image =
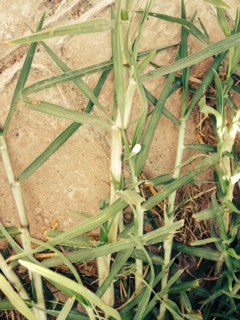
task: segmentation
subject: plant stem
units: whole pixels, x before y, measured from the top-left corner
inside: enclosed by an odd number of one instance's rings
[[[15,273],[12,269],[6,262],[1,253],[0,256],[0,267],[3,273],[8,280],[14,287],[19,294],[22,299],[25,300],[30,300],[30,299],[27,292],[26,291],[17,275]]]
[[[8,151],[5,136],[0,136],[0,150],[6,174],[10,185],[12,189],[13,194],[17,208],[21,226],[21,236],[22,244],[23,248],[26,252],[32,250],[31,242],[29,239],[30,236],[29,231],[29,223],[25,208],[24,203],[21,184],[15,179],[14,173]],[[34,312],[38,319],[44,320],[47,319],[46,312],[42,311],[45,307],[45,301],[43,292],[41,276],[37,275],[39,274],[29,272],[30,279],[32,280],[34,293],[36,294],[36,302],[37,306],[41,309],[34,308]]]
[[[185,135],[186,129],[186,118],[182,117],[181,122],[179,133],[178,142],[177,154],[175,164],[175,168],[173,174],[173,179],[178,179],[180,175],[180,167],[182,162],[184,150]],[[171,225],[174,221],[175,217],[175,203],[177,191],[175,191],[168,197],[168,209],[164,213],[164,218],[165,226]],[[163,245],[164,251],[164,265],[166,266],[170,263],[173,241],[173,235],[169,235],[168,239],[164,241]],[[161,304],[159,313],[158,320],[165,320],[166,309],[165,304]],[[163,277],[161,284],[161,288],[163,289],[167,286],[169,273],[168,270]],[[168,294],[163,296],[163,300],[168,299]]]

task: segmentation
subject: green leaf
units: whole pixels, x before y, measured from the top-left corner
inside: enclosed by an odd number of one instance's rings
[[[133,190],[127,190],[123,191],[118,191],[115,193],[127,203],[130,205],[139,206],[144,200],[144,199],[140,194]]]
[[[185,147],[187,149],[195,150],[208,153],[206,152],[216,153],[217,151],[217,147],[215,146],[213,146],[205,144],[186,144]]]
[[[185,28],[187,29],[187,31],[197,38],[199,40],[204,43],[209,44],[209,38],[203,33],[191,22],[181,18],[169,16],[169,15],[162,14],[151,12],[149,12],[149,15],[157,18],[175,23],[177,23],[181,25]]]
[[[200,165],[199,165],[194,169],[185,175],[178,179],[173,182],[164,189],[160,191],[149,199],[142,205],[145,210],[149,210],[158,204],[163,200],[169,196],[170,194],[184,185],[192,181],[195,177],[208,170],[210,166],[214,164],[215,160],[209,157],[202,161]]]
[[[5,122],[2,133],[0,133],[1,134],[6,135],[7,132],[11,121],[16,110],[18,104],[22,89],[23,89],[27,80],[31,69],[33,58],[34,58],[37,46],[37,43],[33,43],[30,47],[29,49],[23,65],[16,85],[13,95],[10,107],[10,109]],[[43,15],[40,21],[38,26],[37,31],[41,30],[44,22],[45,15]]]
[[[203,240],[197,240],[193,242],[192,241],[190,245],[193,246],[198,246],[205,245],[210,243],[221,242],[221,239],[219,238],[214,238],[210,237],[212,238],[201,239]]]
[[[21,230],[15,227],[5,227],[6,230],[11,237],[16,237],[16,236],[21,234]],[[0,231],[0,239],[5,239],[5,235],[3,234],[1,230]]]
[[[182,316],[181,312],[180,312],[179,308],[176,303],[168,299],[164,299],[162,302],[170,313],[171,313],[174,319],[175,320],[181,320],[183,319]]]
[[[122,42],[121,21],[121,3],[119,3],[117,9],[115,20],[115,27],[113,32],[112,45],[113,54],[114,76],[114,81],[116,100],[118,109],[120,113],[120,117],[122,125],[124,122],[124,117],[125,95],[125,88],[126,86],[124,74],[126,67],[123,66],[123,50],[121,40]]]
[[[131,255],[133,251],[133,248],[127,248],[126,250],[118,252],[118,253],[111,267],[110,273],[109,273],[107,277],[98,289],[96,293],[99,297],[102,297],[103,295],[109,287],[112,282],[117,275],[125,264]]]
[[[175,124],[179,126],[179,124],[180,124],[178,119],[165,107],[165,105],[164,104],[162,111],[162,113],[164,116]],[[150,103],[154,106],[156,106],[158,101],[146,87],[144,87],[144,88],[146,95],[147,98]]]
[[[229,25],[229,23],[226,16],[224,11],[223,8],[218,7],[217,10],[217,14],[218,22],[220,26],[226,37],[232,36],[231,35],[231,29]]]
[[[62,245],[67,246],[78,248],[86,248],[93,247],[93,242],[92,244],[91,238],[86,235],[81,235],[72,239],[66,239],[66,241],[62,242]],[[47,230],[45,236],[49,239],[51,239],[61,235],[65,232],[64,231],[49,229],[51,230]]]
[[[141,142],[141,147],[142,147],[141,151],[136,157],[136,174],[138,177],[141,173],[145,165],[150,149],[153,138],[160,119],[166,102],[169,97],[169,93],[171,90],[172,85],[175,78],[175,74],[171,74],[168,78],[168,79],[162,91],[154,110],[153,111],[147,128]]]
[[[106,128],[111,128],[113,123],[109,120],[95,116],[87,114],[87,113],[67,109],[61,106],[44,101],[32,100],[27,97],[23,96],[23,101],[32,109],[36,111],[40,112],[57,117],[58,117],[74,121],[75,122],[88,124],[95,125]]]
[[[162,242],[172,235],[183,226],[185,220],[180,220],[175,222],[168,226],[165,226],[138,237],[134,238],[136,241],[129,237],[127,238],[121,238],[118,242],[110,243],[100,246],[92,248],[82,248],[81,250],[70,252],[65,254],[66,259],[67,259],[73,263],[82,262],[90,260],[110,254],[131,248],[133,249],[135,246],[137,241],[143,244],[144,245],[149,245]],[[47,243],[48,246],[56,243],[60,244],[67,241],[69,237],[70,239],[73,232],[74,231],[70,230],[63,233],[57,237]],[[63,261],[62,257],[55,257],[44,260],[42,263],[45,266],[50,268],[51,267],[62,265]],[[36,253],[45,250],[47,246],[43,245],[27,253],[24,252],[13,257],[16,259],[22,258],[28,254],[32,253]],[[77,228],[80,229],[81,225]],[[58,239],[58,242],[55,240]]]
[[[82,79],[79,78],[71,80],[73,81],[73,82],[82,93],[91,101],[97,106],[105,113],[106,113],[105,109],[101,104],[99,100],[94,93],[90,88]],[[41,44],[53,60],[63,72],[71,72],[72,70],[55,54],[43,41]]]
[[[78,301],[80,297],[84,296],[92,305],[99,307],[102,310],[108,315],[113,317],[114,319],[121,320],[121,318],[118,312],[112,308],[104,304],[102,300],[87,288],[66,277],[48,269],[38,265],[23,260],[19,260],[19,263],[30,270],[39,274],[55,285],[60,286],[67,295],[75,296]]]
[[[202,282],[198,280],[194,280],[192,281],[188,281],[181,283],[173,285],[169,290],[168,289],[169,294],[179,294],[181,292],[187,291],[191,291],[193,289],[200,287],[201,283]]]
[[[26,168],[21,174],[18,178],[19,181],[22,182],[29,178],[32,174],[38,170],[49,158],[54,153],[72,136],[81,125],[81,123],[73,123],[63,131],[45,150]],[[110,71],[110,69],[108,69],[104,71],[100,77],[98,82],[94,90],[94,93],[97,97],[101,91],[102,87],[106,80]],[[92,111],[94,104],[90,101],[89,101],[85,110],[86,113],[90,113]]]
[[[206,248],[204,248],[190,247],[180,243],[176,242],[173,243],[173,248],[178,251],[181,252],[198,257],[203,258],[207,260],[215,261],[219,262],[218,261],[222,260],[221,254],[218,251]]]
[[[204,0],[204,1],[214,5],[214,6],[225,9],[230,9],[231,7],[226,3],[222,0]]]
[[[238,33],[233,35],[226,39],[222,40],[210,45],[203,49],[193,54],[179,60],[167,66],[159,68],[159,69],[148,72],[150,73],[145,74],[141,77],[142,81],[149,81],[164,75],[175,72],[194,65],[208,58],[223,52],[230,49],[230,48],[238,46],[240,43],[240,33]]]
[[[15,292],[15,291],[10,284],[2,274],[0,274],[0,289],[6,296],[9,300],[10,302],[26,319],[31,320],[37,320],[37,319],[33,313],[26,304],[24,300],[21,298],[19,294]]]
[[[69,314],[74,304],[75,300],[75,296],[72,296],[74,297],[68,299],[65,303],[64,306],[60,312],[57,318],[55,319],[58,320],[64,320],[68,319]]]
[[[94,20],[86,21],[81,23],[73,24],[65,26],[60,26],[34,33],[34,34],[9,41],[10,44],[19,45],[28,44],[34,42],[38,42],[52,37],[69,36],[83,34],[102,32],[111,30],[114,26],[113,20],[97,19]]]
[[[234,248],[230,248],[226,250],[228,255],[233,258],[239,260],[240,260],[240,255],[237,254]]]
[[[112,63],[111,61],[108,61],[101,63],[88,67],[77,70],[72,70],[51,78],[42,80],[30,86],[25,88],[22,92],[22,95],[25,96],[29,95],[33,93],[39,92],[55,86],[59,84],[62,84],[69,81],[73,81],[77,79],[100,71],[104,71],[112,68]]]

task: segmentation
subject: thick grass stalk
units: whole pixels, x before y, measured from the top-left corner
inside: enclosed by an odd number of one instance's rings
[[[31,251],[31,242],[29,239],[29,223],[27,215],[25,209],[22,191],[21,185],[15,178],[12,166],[7,147],[6,140],[4,136],[0,136],[0,150],[6,174],[13,193],[19,216],[21,227],[21,238],[23,247],[25,251]],[[34,273],[29,274],[33,284],[33,289],[36,295],[36,305],[43,310],[45,309],[45,301],[43,292],[41,276]],[[34,308],[34,311],[38,319],[44,320],[47,319],[45,312]]]
[[[223,183],[227,183],[226,192],[222,196],[222,201],[225,205],[226,209],[224,212],[223,221],[226,234],[229,232],[230,224],[231,210],[227,209],[229,203],[232,203],[233,197],[234,186],[236,182],[232,177],[236,174],[233,170],[231,158],[229,156],[232,152],[233,147],[236,139],[236,136],[239,131],[240,111],[239,113],[239,109],[232,121],[230,125],[225,124],[225,129],[223,135],[223,140],[220,147],[219,167],[221,172],[223,173],[223,176],[219,176],[219,180],[223,179]],[[221,274],[223,266],[224,261],[218,261],[216,265],[215,271],[215,275],[218,276]]]

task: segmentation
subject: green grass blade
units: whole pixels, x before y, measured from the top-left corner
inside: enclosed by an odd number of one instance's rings
[[[71,310],[74,304],[75,300],[75,296],[74,296],[70,298],[65,302],[64,306],[60,312],[57,318],[55,319],[58,320],[64,320],[69,319],[68,317]]]
[[[117,275],[120,271],[123,266],[124,266],[131,255],[133,250],[133,248],[128,248],[128,249],[124,251],[120,251],[117,255],[111,267],[110,273],[109,274],[102,284],[98,289],[96,293],[99,297],[102,297],[103,295],[109,287],[112,282]]]
[[[135,242],[129,237],[125,239],[124,238],[117,242],[107,244],[102,246],[91,248],[82,249],[81,251],[77,251],[71,252],[66,254],[67,259],[73,263],[81,261],[85,261],[94,259],[103,256],[131,248],[134,248]],[[173,234],[183,226],[185,220],[180,220],[175,222],[169,226],[165,226],[138,237],[135,238],[136,240],[145,245],[149,245],[161,242],[168,238],[170,234]],[[52,240],[48,242],[48,245],[58,245],[63,243],[82,234],[86,230],[92,230],[96,227],[91,228],[90,223],[86,222],[83,224],[63,233]],[[39,247],[28,252],[24,252],[19,254],[12,257],[12,260],[22,258],[30,254],[37,253],[45,250],[47,246],[39,246]],[[42,264],[48,267],[58,266],[62,264],[62,259],[58,257],[54,257],[49,259],[42,262]],[[100,213],[99,215],[88,220],[95,221],[97,217],[99,219]],[[118,199],[116,202],[121,203]],[[101,221],[103,218],[101,216]],[[104,217],[106,217],[106,213]]]
[[[215,215],[215,213],[213,209],[214,208],[208,208],[204,210],[197,213],[193,214],[193,218],[197,220],[199,222],[209,219],[213,219]],[[222,208],[221,210],[223,210]]]
[[[184,68],[192,66],[214,55],[224,52],[229,49],[236,46],[240,45],[240,33],[238,33],[233,35],[226,39],[222,40],[210,45],[203,49],[185,58],[183,58],[165,67],[162,67],[156,70],[150,72],[146,74],[141,77],[142,81],[149,81],[164,75],[184,69]]]
[[[170,195],[170,194],[184,185],[191,182],[194,178],[207,170],[214,164],[215,160],[210,158],[207,158],[201,162],[197,167],[185,175],[180,178],[180,179],[176,180],[169,185],[164,189],[160,191],[149,199],[142,205],[145,210],[149,210],[158,204]]]
[[[229,23],[226,17],[224,10],[221,8],[217,8],[217,13],[218,23],[225,35],[227,37],[231,36],[231,29],[229,25]]]
[[[31,241],[36,244],[42,246],[58,255],[58,256],[62,262],[62,264],[65,264],[72,273],[76,280],[79,284],[83,284],[82,283],[81,279],[76,269],[72,264],[66,257],[65,254],[60,251],[54,247],[50,245],[49,244],[39,240],[38,239],[30,238]],[[83,300],[84,302],[84,297]]]
[[[222,256],[221,255],[218,251],[207,248],[204,248],[190,247],[186,245],[176,242],[174,242],[173,245],[173,249],[177,250],[178,251],[189,255],[198,257],[203,258],[207,260],[214,261],[218,262],[218,261],[222,260]]]
[[[70,71],[66,72],[63,74],[47,79],[45,79],[25,88],[22,92],[22,95],[25,96],[53,87],[59,84],[62,84],[69,81],[72,81],[78,78],[87,76],[94,73],[107,70],[108,69],[112,67],[112,62],[110,61],[106,61],[102,63],[101,63],[85,68],[83,68],[79,70]]]
[[[97,106],[105,113],[106,113],[105,109],[101,104],[97,97],[94,94],[87,84],[81,79],[79,78],[75,79],[74,78],[73,82],[84,95]],[[43,41],[41,44],[53,60],[63,72],[68,72],[73,71],[51,50]]]
[[[167,285],[159,292],[158,296],[161,298],[165,296],[167,294],[169,290],[180,277],[184,272],[184,269],[180,269],[182,270],[179,270],[174,274],[172,276],[168,281]]]
[[[214,70],[218,70],[220,66],[226,55],[226,52],[224,52],[220,54],[215,58],[213,63],[210,69],[207,74],[204,78],[201,84],[197,90],[192,98],[190,103],[186,111],[184,116],[186,120],[189,117],[192,111],[196,105],[202,97],[204,93],[209,87],[213,81],[213,80],[215,76]]]
[[[118,4],[115,20],[115,27],[113,32],[112,47],[113,53],[114,75],[114,82],[116,98],[117,105],[120,112],[121,119],[122,125],[124,122],[124,118],[125,96],[125,80],[123,64],[122,50],[123,50],[121,42],[121,1],[119,1]]]
[[[61,106],[44,101],[38,101],[32,100],[25,96],[23,96],[23,101],[32,109],[36,111],[40,112],[57,117],[58,117],[74,121],[83,124],[88,124],[95,125],[106,128],[111,128],[113,123],[109,120],[95,116],[87,114],[87,113],[67,109]]]
[[[162,111],[163,116],[164,116],[175,124],[178,125],[179,125],[179,121],[165,106],[164,104]],[[145,93],[148,100],[153,106],[155,106],[157,105],[157,101],[158,101],[146,87],[144,87]]]
[[[147,128],[144,136],[141,142],[141,151],[136,157],[136,174],[138,177],[141,173],[146,162],[150,149],[153,138],[161,116],[162,115],[162,111],[167,99],[169,96],[169,91],[171,90],[172,84],[175,78],[175,74],[171,74],[168,78],[168,79],[163,89],[159,99],[153,111]]]
[[[102,310],[108,315],[113,317],[114,319],[121,320],[121,318],[118,312],[112,308],[104,304],[101,299],[88,289],[81,285],[71,280],[66,277],[55,272],[35,264],[26,261],[20,260],[20,264],[24,266],[30,270],[39,274],[46,279],[52,283],[56,285],[61,287],[67,295],[75,296],[78,301],[79,296],[83,296],[93,305],[98,307]]]
[[[12,304],[11,302],[10,304],[10,301],[6,299],[2,299],[1,301],[0,299],[0,310],[3,311],[15,310],[16,309]]]
[[[10,107],[10,109],[5,122],[2,133],[0,131],[0,135],[1,134],[5,135],[7,133],[10,123],[15,112],[17,108],[17,106],[21,92],[24,87],[29,75],[31,68],[33,59],[36,51],[37,45],[37,43],[33,43],[30,47],[29,49],[19,76],[16,87],[14,91],[13,96]],[[41,19],[37,28],[37,31],[41,30],[43,25],[45,15],[43,15]]]
[[[227,3],[222,0],[204,0],[204,1],[214,5],[214,6],[225,9],[229,9],[231,8]]]
[[[200,287],[201,283],[201,281],[197,280],[192,280],[194,281],[189,281],[178,284],[173,285],[170,289],[169,287],[169,293],[172,294],[178,294],[180,292],[188,291],[192,289],[194,289]]]
[[[217,148],[218,147],[205,144],[186,144],[185,147],[187,149],[195,150],[208,153],[210,152],[211,153],[215,153],[217,152]]]
[[[197,240],[193,242],[192,241],[190,245],[193,246],[198,246],[207,245],[205,244],[220,242],[221,240],[220,238],[216,238],[210,237],[212,238],[201,239],[203,240]]]
[[[11,237],[15,237],[21,234],[21,230],[16,227],[7,227],[5,228],[7,232]],[[0,228],[0,239],[5,239],[5,237]]]
[[[143,248],[142,244],[138,244],[140,245],[138,246],[143,252],[146,256],[148,264],[150,268],[149,277],[150,278],[148,283],[143,293],[141,300],[139,301],[137,311],[133,319],[134,320],[140,320],[144,319],[144,314],[148,306],[148,305],[152,291],[155,277],[155,273],[153,264],[151,259],[148,253],[144,247]],[[146,284],[146,281],[142,281],[145,282]]]
[[[67,36],[92,33],[108,31],[114,27],[114,24],[112,20],[98,19],[87,21],[81,23],[64,26],[53,27],[53,28],[34,33],[34,34],[9,41],[10,44],[19,45],[28,44],[30,43],[42,41],[46,39],[54,37]]]
[[[38,170],[50,157],[53,154],[76,132],[81,125],[80,123],[73,123],[63,131],[45,150],[26,168],[21,174],[18,178],[19,181],[22,182],[29,178],[32,174]],[[99,95],[104,84],[108,76],[111,69],[106,69],[102,74],[94,90],[95,97]],[[89,101],[85,110],[86,113],[90,113],[95,105],[90,101]]]
[[[42,166],[51,156],[72,136],[81,125],[80,123],[73,123],[59,135],[34,161],[22,172],[18,178],[18,181],[22,182],[26,180]]]
[[[12,305],[27,319],[30,320],[37,320],[37,318],[35,316],[18,293],[17,294],[13,288],[12,288],[10,284],[2,274],[0,274],[0,289],[5,295],[9,300]]]
[[[181,18],[173,17],[168,15],[151,12],[149,12],[149,15],[157,18],[160,19],[174,23],[177,23],[183,26],[183,27],[187,29],[187,31],[197,38],[198,40],[207,44],[209,44],[209,38],[203,33],[191,22]]]

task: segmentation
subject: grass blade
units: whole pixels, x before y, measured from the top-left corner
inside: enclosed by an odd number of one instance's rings
[[[162,114],[163,106],[165,105],[166,101],[169,96],[169,91],[171,90],[172,84],[175,78],[175,74],[171,74],[168,78],[168,79],[165,85],[158,101],[152,113],[151,118],[149,122],[148,128],[147,128],[144,136],[141,142],[141,151],[136,157],[136,175],[139,176],[142,171],[148,156],[155,131],[159,122],[160,118]]]
[[[78,129],[82,124],[80,123],[75,123],[77,122],[73,123],[62,132],[44,151],[25,169],[18,178],[19,181],[22,182],[29,178],[32,174],[38,170],[48,159],[51,155],[55,153]],[[102,74],[94,90],[94,94],[98,97],[111,69],[106,69]],[[89,101],[85,110],[86,113],[90,113],[95,105],[90,101]]]
[[[96,96],[89,87],[82,79],[78,78],[76,79],[74,79],[73,82],[84,95],[97,106],[105,113],[107,112],[105,110]],[[68,72],[72,71],[53,51],[43,42],[42,41],[42,45],[47,52],[53,60],[63,72]]]
[[[19,263],[24,266],[30,270],[39,274],[46,279],[57,286],[63,287],[64,292],[68,295],[74,296],[75,294],[77,301],[79,298],[79,296],[83,296],[93,305],[98,307],[102,310],[108,315],[113,317],[114,319],[121,320],[121,318],[118,312],[112,308],[104,304],[100,298],[93,293],[88,289],[77,283],[55,272],[35,264],[26,261],[20,260]]]
[[[24,87],[29,75],[31,68],[33,59],[36,51],[37,45],[37,43],[33,43],[30,47],[29,49],[22,68],[20,74],[12,99],[10,109],[5,122],[2,133],[0,131],[0,134],[6,135],[7,132],[11,121],[14,114],[17,108],[17,106],[21,92]],[[41,30],[43,25],[45,15],[43,15],[41,19],[37,28],[37,31]]]
[[[176,190],[183,186],[184,185],[192,181],[194,177],[198,176],[199,175],[209,169],[210,166],[214,164],[214,159],[208,158],[206,158],[206,159],[202,161],[200,165],[199,165],[194,169],[179,179],[174,181],[163,190],[162,190],[155,195],[153,196],[144,203],[143,206],[145,210],[149,210],[158,204]]]
[[[101,63],[85,68],[79,70],[69,71],[57,76],[47,79],[45,79],[25,88],[22,92],[22,95],[25,96],[53,87],[59,84],[62,84],[66,82],[75,80],[78,78],[86,76],[100,71],[104,71],[112,67],[112,62],[110,61],[106,61],[102,63]]]
[[[65,303],[63,308],[60,312],[57,318],[55,319],[58,320],[64,320],[68,319],[69,314],[72,308],[75,301],[75,296],[72,296],[74,297],[68,299]]]
[[[53,116],[62,118],[74,121],[82,124],[83,123],[100,126],[106,128],[111,128],[112,124],[110,120],[107,120],[103,118],[98,118],[100,117],[90,115],[86,113],[76,111],[64,108],[64,107],[55,104],[49,103],[44,101],[32,100],[24,96],[23,97],[23,101],[32,109],[36,111],[51,115]]]
[[[189,246],[182,244],[178,242],[174,242],[173,244],[173,248],[179,252],[180,252],[194,256],[206,259],[207,260],[219,262],[219,261],[223,260],[222,256],[221,255],[218,251],[206,248],[189,247]]]
[[[125,251],[120,251],[117,255],[111,267],[111,270],[109,274],[102,284],[98,289],[96,293],[99,297],[103,297],[102,296],[106,291],[110,285],[121,269],[125,264],[131,255],[133,250],[132,248],[129,248]]]
[[[38,32],[28,36],[15,39],[9,41],[10,44],[19,45],[27,44],[35,42],[37,42],[50,38],[54,37],[67,36],[92,33],[108,31],[112,29],[114,25],[112,20],[98,19],[94,20],[92,20],[66,26],[62,26],[56,27]]]
[[[214,5],[214,6],[225,9],[230,9],[230,7],[227,3],[222,0],[204,0],[204,1]]]
[[[9,300],[10,302],[26,319],[31,320],[37,320],[37,319],[33,313],[31,311],[19,294],[14,291],[14,290],[6,279],[1,273],[0,276],[0,288],[1,290],[6,296]]]
[[[204,43],[209,44],[209,38],[203,33],[191,22],[181,18],[169,16],[169,15],[162,14],[151,12],[149,12],[149,15],[157,18],[160,19],[171,22],[180,24],[181,25],[185,28],[187,29],[187,31],[197,38],[200,41]]]
[[[222,40],[210,45],[203,49],[185,58],[183,58],[165,67],[162,67],[156,70],[150,72],[146,74],[141,77],[142,81],[149,81],[164,75],[184,69],[184,68],[192,66],[208,58],[223,52],[233,47],[240,45],[240,33],[238,33],[233,35],[226,39]]]

